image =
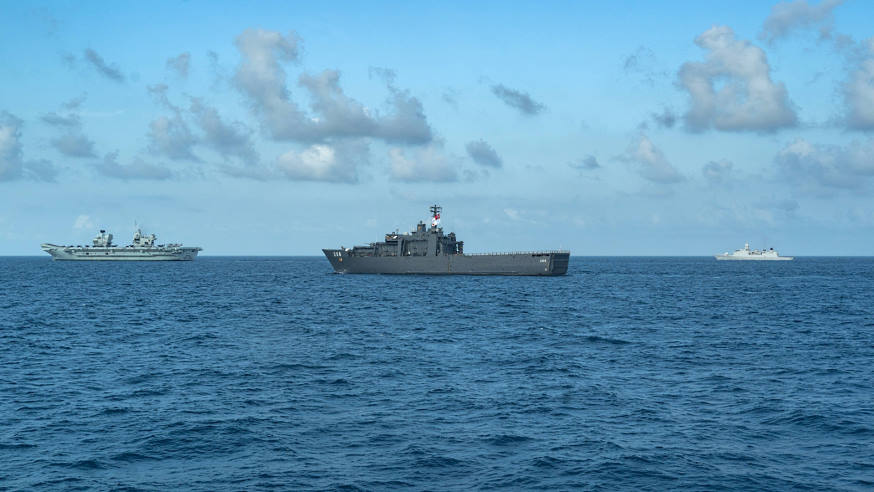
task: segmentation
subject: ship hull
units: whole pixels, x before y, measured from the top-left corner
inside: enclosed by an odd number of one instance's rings
[[[192,261],[201,249],[192,247],[175,248],[171,250],[163,250],[156,248],[73,248],[49,244],[43,244],[42,249],[51,256],[53,260],[68,261]]]
[[[719,255],[715,255],[716,260],[733,261],[786,261],[793,260],[795,257],[775,257],[753,256],[745,256]]]
[[[336,273],[363,274],[413,274],[436,275],[510,275],[533,276],[553,276],[566,274],[569,261],[569,252],[559,252],[468,255],[414,256],[354,256],[345,250],[335,249],[324,249],[323,251]]]

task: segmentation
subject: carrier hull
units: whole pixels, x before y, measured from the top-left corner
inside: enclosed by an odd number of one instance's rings
[[[363,274],[413,274],[436,275],[503,275],[526,276],[553,276],[567,274],[570,252],[541,252],[485,254],[468,255],[462,254],[434,256],[359,256],[351,254],[349,250],[337,249],[322,249],[336,273]]]
[[[201,249],[196,247],[164,248],[133,248],[129,247],[107,248],[92,247],[84,248],[55,245],[46,243],[42,245],[42,250],[51,255],[53,260],[72,261],[192,261]]]

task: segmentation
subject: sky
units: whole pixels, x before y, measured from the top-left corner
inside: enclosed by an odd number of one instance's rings
[[[772,247],[787,255],[874,256],[874,3],[860,0],[796,0],[788,2],[152,2],[1,2],[0,17],[0,255],[40,255],[39,243],[85,244],[102,228],[126,245],[137,224],[163,241],[203,247],[203,255],[319,255],[321,249],[377,242],[385,232],[412,230],[435,203],[443,207],[442,226],[465,242],[465,252],[568,249],[575,255],[712,255],[744,246]]]

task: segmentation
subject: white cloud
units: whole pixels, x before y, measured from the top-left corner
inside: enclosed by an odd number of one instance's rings
[[[705,164],[702,168],[702,173],[704,177],[710,185],[724,185],[728,184],[732,181],[734,174],[732,162],[725,160],[721,160],[719,161],[711,161]]]
[[[97,157],[94,148],[94,142],[82,134],[69,133],[51,140],[51,145],[64,155],[69,157],[88,158]]]
[[[74,220],[73,228],[77,230],[86,230],[95,229],[96,227],[89,215],[82,214],[76,217],[75,222]]]
[[[177,56],[168,59],[166,63],[167,68],[176,72],[180,77],[185,78],[188,76],[190,64],[190,53],[184,52]]]
[[[23,166],[22,157],[22,147],[20,142],[22,121],[16,117],[6,112],[0,112],[0,181],[16,179],[22,175]]]
[[[47,160],[34,160],[28,161],[24,159],[23,149],[21,141],[23,121],[10,113],[0,110],[0,181],[9,181],[25,177],[42,181],[53,181],[57,173],[56,168]]]
[[[148,163],[138,158],[131,164],[123,165],[118,162],[118,152],[113,152],[106,155],[101,163],[97,164],[95,167],[100,174],[105,176],[122,180],[165,180],[171,178],[173,175],[169,169],[158,165]]]
[[[310,115],[302,109],[291,99],[282,63],[297,60],[297,38],[292,34],[286,37],[272,31],[249,29],[237,37],[237,46],[242,56],[242,63],[238,66],[234,79],[237,87],[251,100],[254,111],[259,117],[263,126],[273,139],[313,143],[321,143],[342,138],[377,138],[390,143],[425,144],[433,138],[420,100],[393,86],[393,72],[383,69],[389,94],[384,114],[367,108],[361,103],[345,94],[340,84],[340,72],[336,70],[325,70],[318,74],[301,74],[297,83],[311,96]]]
[[[458,180],[457,166],[446,155],[442,146],[435,142],[430,145],[418,148],[406,149],[396,147],[389,149],[390,170],[391,176],[394,180],[409,182],[452,182]]]
[[[293,180],[337,182],[353,183],[358,181],[358,167],[367,163],[369,150],[365,142],[347,142],[328,144],[315,144],[302,151],[289,151],[279,156],[277,164],[280,173]]]
[[[193,146],[199,142],[186,123],[179,113],[171,117],[162,116],[150,122],[148,137],[150,141],[150,150],[156,154],[165,156],[174,160],[182,160],[201,161],[193,152]]]
[[[191,98],[190,112],[194,117],[196,122],[203,134],[202,142],[220,154],[223,158],[236,157],[246,164],[255,164],[260,160],[251,139],[252,132],[246,125],[240,122],[226,123],[219,114],[217,109],[206,104],[201,98]]]
[[[579,171],[589,171],[601,168],[601,166],[595,156],[590,154],[579,160],[569,163],[568,166]]]
[[[502,167],[502,160],[493,147],[483,140],[481,139],[476,141],[472,141],[466,144],[466,148],[467,152],[474,162],[480,165],[489,167],[498,168]]]
[[[863,45],[861,57],[857,66],[851,71],[849,78],[842,87],[846,106],[846,125],[852,129],[869,131],[874,129],[874,38],[869,38]]]
[[[678,84],[689,93],[691,106],[684,116],[686,125],[690,130],[699,131],[711,128],[726,131],[745,131],[768,132],[796,125],[797,119],[783,84],[773,82],[770,77],[770,68],[764,51],[746,41],[737,39],[731,28],[724,26],[714,26],[696,38],[694,42],[708,53],[705,62],[685,62],[678,72]]]
[[[652,182],[664,184],[675,183],[685,179],[668,161],[661,150],[657,148],[645,134],[640,134],[632,140],[624,153],[618,157],[619,160],[630,164],[639,175]]]
[[[774,5],[770,14],[764,23],[762,31],[759,35],[760,39],[772,42],[779,38],[788,36],[791,31],[798,29],[806,29],[818,26],[822,39],[830,36],[834,21],[833,10],[843,2],[843,0],[825,0],[816,5],[811,4],[804,0],[796,0],[791,2],[780,2]]]
[[[528,116],[533,116],[542,112],[546,109],[544,105],[534,100],[529,94],[519,90],[509,88],[501,84],[496,84],[491,87],[492,92],[507,105],[517,110],[522,114]]]
[[[120,69],[115,64],[109,64],[95,51],[91,49],[86,49],[84,53],[85,60],[89,62],[100,74],[116,82],[124,82],[125,78]]]

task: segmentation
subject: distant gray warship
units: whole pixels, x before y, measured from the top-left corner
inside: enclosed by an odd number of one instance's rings
[[[67,246],[45,243],[41,245],[42,249],[52,256],[54,260],[120,261],[166,261],[193,260],[203,248],[197,247],[184,247],[180,244],[165,244],[155,245],[156,238],[155,234],[144,235],[138,227],[131,244],[123,247],[112,243],[113,235],[103,230],[92,240],[92,246]]]
[[[441,207],[434,205],[430,207],[432,219],[430,229],[421,220],[413,232],[405,234],[395,232],[386,234],[384,242],[371,243],[367,246],[356,246],[352,248],[322,249],[336,273],[403,274],[456,274],[479,275],[524,275],[547,276],[562,275],[567,272],[570,252],[565,250],[555,251],[472,254],[463,254],[463,241],[457,241],[454,231],[444,236],[443,229],[439,227]]]

